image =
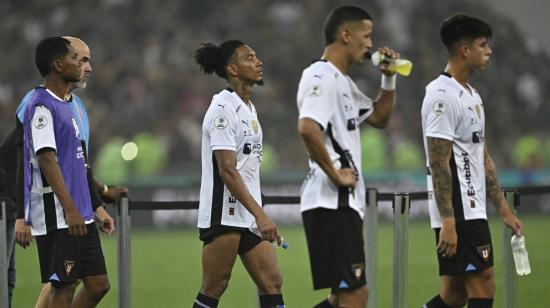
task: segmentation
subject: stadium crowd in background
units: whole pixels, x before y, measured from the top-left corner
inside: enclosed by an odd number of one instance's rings
[[[9,123],[22,95],[33,86],[37,76],[32,67],[19,65],[32,57],[32,50],[37,41],[48,33],[74,33],[94,46],[97,73],[91,81],[93,85],[82,96],[85,101],[95,106],[90,114],[94,138],[90,151],[99,176],[105,181],[127,179],[129,175],[148,175],[199,174],[200,167],[201,120],[211,97],[224,83],[195,78],[198,70],[192,61],[192,53],[203,40],[218,41],[239,34],[246,41],[258,47],[266,64],[265,85],[257,93],[258,101],[270,102],[259,107],[259,114],[270,114],[260,119],[266,128],[266,163],[264,172],[305,170],[305,161],[292,158],[301,156],[301,143],[287,119],[296,119],[295,96],[300,72],[314,60],[323,46],[318,28],[330,10],[344,1],[239,1],[238,5],[232,2],[192,1],[171,1],[160,4],[146,1],[104,0],[97,2],[70,2],[45,10],[45,4],[38,1],[30,5],[15,1],[5,1],[0,4],[0,48],[4,57],[9,58],[0,71],[0,137],[5,137],[10,129]],[[496,50],[489,74],[474,77],[485,99],[494,103],[487,107],[492,119],[486,131],[493,139],[495,160],[504,167],[521,167],[528,170],[534,166],[548,166],[550,159],[549,131],[544,122],[550,115],[550,105],[543,102],[550,93],[550,76],[544,71],[550,64],[550,58],[525,39],[511,20],[499,16],[477,1],[418,1],[371,1],[367,7],[377,22],[375,40],[379,46],[390,43],[415,64],[413,71],[415,78],[403,79],[398,90],[400,104],[388,129],[383,132],[366,131],[368,135],[381,135],[378,152],[370,154],[380,156],[378,165],[365,165],[364,169],[387,170],[422,169],[422,152],[419,135],[421,128],[418,119],[424,86],[440,70],[439,63],[446,58],[435,35],[416,35],[420,33],[432,33],[449,12],[461,11],[473,13],[494,25],[496,39],[493,44]],[[143,145],[143,151],[130,166],[120,158],[120,148],[125,141],[135,137]],[[350,72],[361,89],[366,90],[380,78],[371,70],[357,67]],[[516,150],[522,153],[512,155],[520,138],[537,131],[533,137],[542,151]],[[104,177],[106,169],[111,171],[114,178]],[[68,26],[69,19],[79,21]],[[255,31],[245,31],[253,24]],[[38,13],[45,18],[36,19]]]

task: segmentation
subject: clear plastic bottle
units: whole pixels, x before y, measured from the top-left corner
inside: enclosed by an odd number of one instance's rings
[[[280,247],[286,250],[287,248],[288,250],[288,243],[281,235],[281,245],[278,245],[277,241],[272,241],[270,242],[275,248]],[[260,237],[261,237],[261,233],[258,228],[255,225],[249,228],[249,230],[253,233]]]
[[[382,63],[388,64],[387,69],[388,71],[395,72],[403,76],[408,76],[411,72],[413,64],[410,60],[402,59],[393,59],[388,57],[382,53],[376,50],[370,57],[371,61],[373,65],[378,66]]]
[[[531,269],[525,244],[525,237],[522,235],[518,235],[514,234],[511,239],[511,246],[517,274],[521,276],[528,275],[531,271]]]

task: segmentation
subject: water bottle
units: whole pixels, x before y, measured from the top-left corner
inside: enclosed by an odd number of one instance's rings
[[[280,247],[286,250],[287,248],[288,250],[288,243],[281,235],[281,245],[279,246],[276,240],[270,242],[275,248]],[[255,225],[249,228],[249,230],[253,233],[262,238],[261,233],[258,228]]]
[[[530,263],[528,259],[528,253],[526,249],[525,243],[525,239],[523,235],[518,235],[514,234],[511,239],[511,246],[517,274],[521,276],[528,275],[531,271]]]
[[[403,59],[393,59],[378,51],[369,56],[373,65],[378,66],[383,63],[388,65],[387,66],[386,70],[391,72],[395,72],[403,76],[409,76],[412,70],[413,63],[409,60]]]

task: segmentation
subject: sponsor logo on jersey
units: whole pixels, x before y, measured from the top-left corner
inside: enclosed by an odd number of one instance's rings
[[[480,143],[484,142],[484,135],[483,130],[479,130],[481,131],[474,131],[472,134],[472,142],[475,143]]]
[[[249,143],[245,143],[243,147],[243,154],[247,155],[252,154],[258,154],[259,156],[263,156],[262,145],[258,143],[253,143],[255,144]]]
[[[84,159],[84,157],[85,159],[83,150],[82,146],[80,146],[77,148],[77,152],[76,157],[78,159]]]
[[[78,126],[75,119],[73,118],[71,118],[73,126],[74,126],[76,138],[79,138],[79,134],[80,134]]]
[[[472,177],[471,171],[471,167],[469,155],[467,152],[463,152],[461,153],[463,162],[464,176],[467,188],[467,195],[470,196],[475,196],[475,190],[473,185],[472,182],[471,175]]]
[[[347,128],[350,132],[351,131],[356,129],[356,119],[348,119],[347,124]]]

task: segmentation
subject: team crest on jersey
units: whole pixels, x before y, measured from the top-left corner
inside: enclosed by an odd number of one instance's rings
[[[252,123],[252,127],[256,135],[258,132],[258,122],[255,120],[253,120]]]
[[[481,119],[481,109],[479,105],[476,105],[475,108],[476,113],[479,119]]]
[[[47,126],[48,122],[46,117],[44,115],[40,115],[35,121],[34,124],[35,128],[40,129],[41,129]]]
[[[66,276],[69,276],[71,272],[74,267],[75,263],[76,262],[72,261],[65,260],[64,263],[65,272]]]
[[[310,90],[308,93],[308,96],[319,96],[321,94],[322,90],[320,85],[314,85]]]
[[[221,115],[217,117],[216,117],[214,121],[214,126],[218,129],[222,130],[226,128],[228,124],[228,122],[225,116]]]
[[[489,259],[491,251],[491,246],[489,245],[481,245],[483,246],[478,246],[477,249],[478,253],[481,255],[485,263],[486,262],[489,260]]]
[[[352,264],[352,271],[354,274],[356,279],[359,280],[360,280],[363,275],[365,266],[364,267],[364,263],[355,263],[357,264]]]

